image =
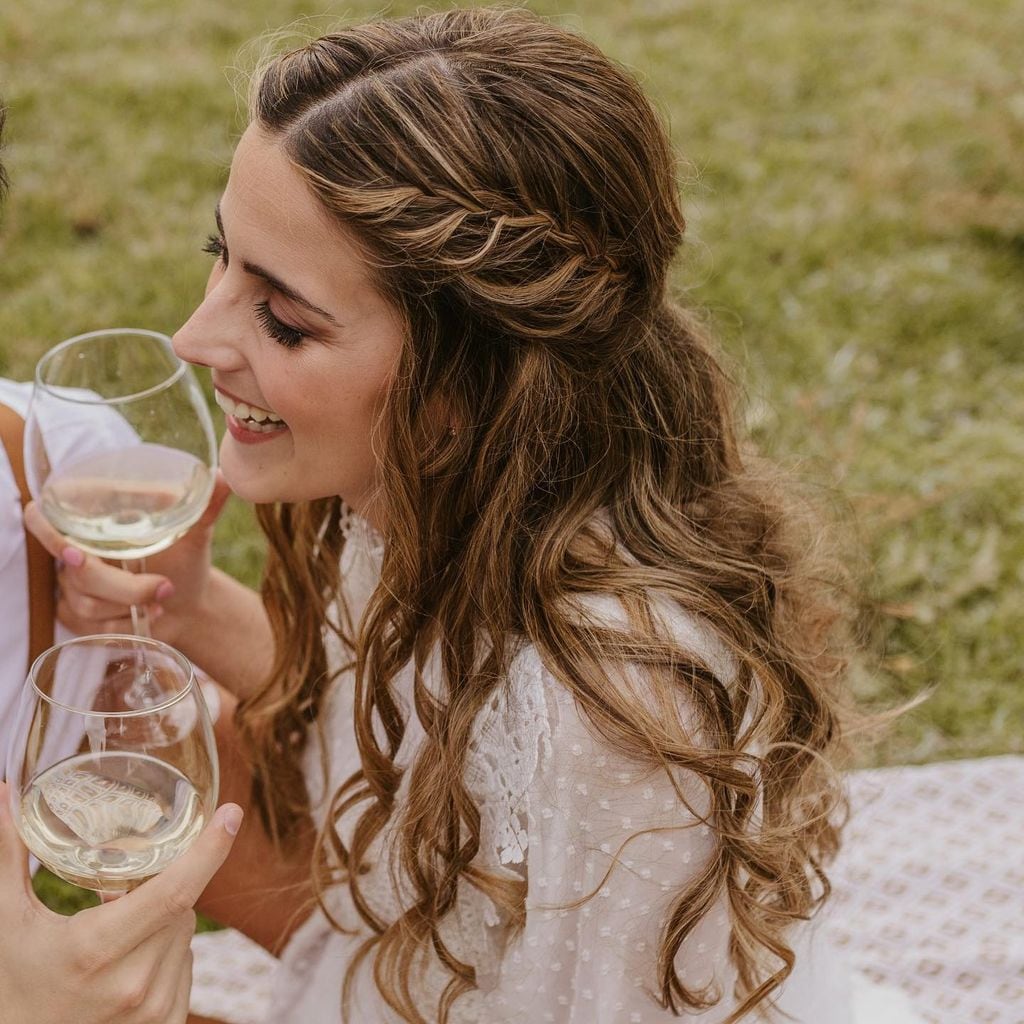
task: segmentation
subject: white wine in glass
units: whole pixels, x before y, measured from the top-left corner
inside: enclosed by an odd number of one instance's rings
[[[49,649],[32,666],[22,696],[8,757],[7,774],[13,817],[25,845],[50,871],[71,883],[103,893],[124,893],[163,869],[192,844],[215,809],[218,792],[218,763],[210,718],[192,666],[183,655],[158,641],[128,636],[79,637]],[[127,706],[126,696],[133,688],[143,657],[152,683],[144,708]]]
[[[192,454],[161,445],[142,443],[85,457],[53,471],[40,490],[40,507],[51,524],[85,550],[104,558],[139,559],[169,546],[189,529],[204,511],[213,484],[210,466]]]
[[[75,336],[49,350],[38,363],[25,429],[25,463],[29,487],[49,522],[80,548],[98,556],[135,562],[144,572],[144,558],[170,546],[200,519],[213,490],[218,447],[208,406],[190,367],[176,356],[167,335],[138,329],[112,329]],[[133,632],[149,635],[143,609],[132,609]]]

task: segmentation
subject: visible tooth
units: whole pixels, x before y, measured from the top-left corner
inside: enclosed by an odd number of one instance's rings
[[[234,400],[216,389],[214,393],[215,400],[220,408],[228,415],[232,416],[239,420],[248,421],[247,425],[253,428],[255,432],[260,432],[255,425],[262,423],[266,425],[265,429],[271,429],[271,425],[277,426],[284,423],[281,417],[267,410],[241,402],[236,404]]]

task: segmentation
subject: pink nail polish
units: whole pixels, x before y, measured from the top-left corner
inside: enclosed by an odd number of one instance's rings
[[[155,592],[155,597],[157,601],[165,601],[173,596],[175,589],[173,583],[165,580],[158,587]]]
[[[78,549],[67,545],[61,552],[60,557],[65,565],[77,568],[84,564],[85,554]]]

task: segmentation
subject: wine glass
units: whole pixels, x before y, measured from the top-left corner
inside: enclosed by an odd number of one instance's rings
[[[200,518],[213,490],[218,448],[208,406],[190,367],[176,356],[167,335],[140,329],[109,329],[72,337],[51,349],[39,360],[25,427],[25,463],[29,488],[49,522],[84,550],[105,558],[119,558],[126,569],[131,559],[145,572],[145,558],[170,546]],[[132,607],[132,627],[136,635],[150,635],[145,609]]]
[[[26,846],[50,871],[71,883],[103,893],[122,894],[163,869],[191,845],[215,810],[219,784],[216,745],[206,704],[190,662],[176,650],[156,640],[125,635],[81,636],[50,648],[33,662],[20,701],[8,754],[7,777],[13,819]],[[128,706],[125,699],[134,684],[143,655],[151,681],[143,707]]]

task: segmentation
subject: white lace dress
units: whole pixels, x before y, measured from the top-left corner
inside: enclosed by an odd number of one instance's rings
[[[651,1024],[679,1019],[657,1005],[655,966],[662,924],[671,898],[699,874],[714,851],[714,837],[688,813],[666,780],[641,769],[591,735],[565,688],[548,672],[531,646],[517,654],[506,683],[480,715],[469,755],[467,783],[481,810],[480,860],[491,871],[528,880],[526,925],[513,940],[494,904],[474,887],[462,886],[455,910],[442,921],[442,936],[454,955],[476,967],[478,988],[459,997],[453,1005],[452,1024],[541,1024]],[[342,934],[317,909],[292,937],[273,976],[268,1024],[340,1024],[340,986],[350,960],[369,932],[352,905],[347,885],[339,885],[328,894],[332,915],[356,934]],[[834,948],[816,939],[820,916],[796,940],[797,962],[779,1004],[803,1024],[853,1024],[858,1020],[846,965]],[[721,899],[686,940],[675,961],[684,984],[717,986],[724,996],[714,1009],[683,1017],[701,1024],[720,1024],[732,1009],[733,970],[728,959],[729,917]],[[353,719],[351,675],[341,675],[324,705],[330,776],[325,789],[316,741],[307,752],[306,775],[314,806],[322,817],[325,798],[359,766]],[[365,521],[350,515],[342,567],[345,595],[357,617],[378,579],[381,547]],[[390,843],[386,833],[379,839],[374,865],[361,887],[374,911],[387,920],[396,918],[403,896],[387,865]],[[364,962],[357,971],[350,1024],[388,1024],[399,1019],[389,1010],[372,981],[371,964]],[[913,1024],[916,1020],[893,989],[882,999],[862,1001],[865,1023]],[[449,976],[431,953],[423,962],[427,1017]],[[690,620],[679,617],[673,626],[715,666],[724,656]],[[396,761],[411,765],[423,735],[415,714],[406,715],[408,726]],[[703,814],[709,805],[701,786],[680,776],[688,801]],[[350,838],[358,809],[336,824],[341,837]],[[574,901],[597,888],[596,895],[577,909],[548,909]],[[411,675],[397,682],[408,712]]]

